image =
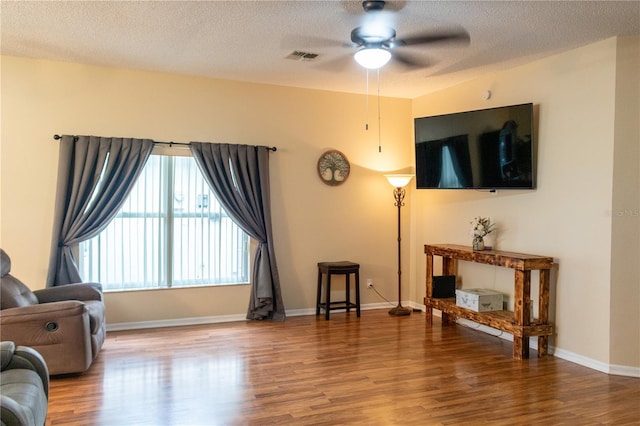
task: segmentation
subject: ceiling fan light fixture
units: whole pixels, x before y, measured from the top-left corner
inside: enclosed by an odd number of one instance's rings
[[[358,64],[368,69],[377,69],[385,65],[389,61],[391,57],[391,53],[387,50],[382,48],[376,47],[366,47],[359,50],[354,54],[354,58]]]

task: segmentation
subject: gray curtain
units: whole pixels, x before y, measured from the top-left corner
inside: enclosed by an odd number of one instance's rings
[[[58,175],[54,217],[52,244],[47,281],[47,286],[62,285],[81,281],[72,247],[95,236],[106,227],[122,206],[142,170],[152,151],[154,142],[148,139],[108,138],[89,136],[75,136],[63,135],[60,141]]]
[[[283,304],[272,234],[270,202],[269,167],[269,148],[262,146],[237,145],[190,142],[191,151],[203,175],[214,193],[234,222],[253,238],[257,240],[259,245],[254,257],[252,276],[252,289],[247,318],[256,320],[269,319],[280,321],[285,320],[285,312]]]

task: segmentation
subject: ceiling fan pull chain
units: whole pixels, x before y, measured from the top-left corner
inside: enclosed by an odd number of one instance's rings
[[[366,120],[365,126],[365,130],[368,131],[369,129],[369,122],[368,124],[369,118],[369,71],[370,70],[366,69],[366,97],[365,116],[366,114],[365,122]]]
[[[378,150],[380,154],[381,152],[381,121],[380,100],[380,70],[378,67],[377,72],[377,92],[378,114]]]

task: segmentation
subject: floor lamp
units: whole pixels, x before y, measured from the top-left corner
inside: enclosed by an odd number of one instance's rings
[[[401,216],[401,207],[405,205],[403,201],[406,193],[404,188],[410,181],[414,175],[410,174],[387,174],[389,175],[384,175],[388,180],[390,184],[394,187],[395,206],[397,206],[398,215],[397,218],[397,226],[398,234],[397,238],[398,244],[398,305],[389,311],[389,315],[400,316],[411,315],[411,310],[402,306],[401,303],[402,296],[401,295]]]

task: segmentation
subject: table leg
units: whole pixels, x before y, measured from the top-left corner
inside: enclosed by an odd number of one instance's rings
[[[350,299],[350,273],[346,273],[348,274],[345,274],[345,283],[346,303],[346,312],[349,313],[350,311],[350,304],[351,306]]]
[[[550,269],[543,269],[539,271],[539,307],[538,322],[541,324],[548,324],[549,322],[550,289]],[[538,357],[542,357],[548,354],[548,336],[538,336]]]
[[[325,315],[325,319],[329,321],[330,315],[330,303],[331,283],[331,273],[327,273],[327,283],[325,301],[325,309],[326,307]]]
[[[514,320],[517,325],[523,327],[530,325],[530,282],[531,270],[515,270]],[[529,336],[518,337],[514,335],[513,352],[514,359],[529,359]]]
[[[433,279],[433,255],[427,253],[426,258],[426,288],[425,307],[426,305],[425,318],[427,323],[432,325],[433,310],[428,301],[432,297]]]
[[[316,307],[316,315],[320,314],[321,301],[322,285],[322,273],[319,269],[318,274],[317,292]]]

